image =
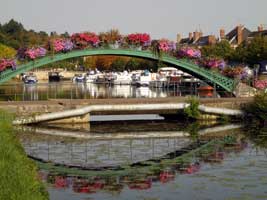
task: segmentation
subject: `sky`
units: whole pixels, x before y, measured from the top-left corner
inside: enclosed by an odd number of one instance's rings
[[[267,27],[267,0],[0,0],[0,23],[3,24],[7,22],[12,18],[22,23],[26,29],[32,29],[36,31],[45,31],[49,33],[52,31],[59,33],[67,32],[71,33],[87,31],[100,32],[107,31],[113,28],[119,29],[122,34],[135,33],[135,32],[150,33],[153,39],[166,38],[175,40],[177,33],[181,33],[183,37],[187,37],[189,32],[200,30],[206,35],[212,34],[219,35],[219,29],[224,28],[227,32],[239,24],[243,24],[251,30],[256,30],[259,24],[263,24]]]

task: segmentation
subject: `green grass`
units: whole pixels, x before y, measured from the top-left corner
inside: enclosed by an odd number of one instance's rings
[[[18,140],[17,140],[13,131],[11,122],[12,120],[12,116],[0,110],[0,199],[7,200],[44,200],[48,199],[48,194],[46,191],[44,186],[38,178],[36,165],[29,159],[27,157],[23,149]]]

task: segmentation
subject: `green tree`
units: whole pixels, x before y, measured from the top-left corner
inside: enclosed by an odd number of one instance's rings
[[[267,58],[267,37],[256,37],[250,42],[249,42],[246,48],[247,54],[247,62],[252,64],[262,60],[266,60]]]
[[[12,48],[7,46],[0,43],[0,58],[14,58],[16,54],[16,50]]]
[[[231,58],[232,55],[234,50],[231,47],[228,41],[226,40],[222,40],[222,41],[214,45],[212,45],[204,46],[201,50],[202,55],[205,57],[213,57],[227,59]]]
[[[136,60],[138,59],[132,58],[127,62],[126,67],[126,69],[129,70],[135,70],[139,69],[139,62]]]
[[[115,71],[124,71],[125,69],[126,64],[127,64],[126,60],[121,58],[117,58],[117,59],[113,61],[111,65],[111,69]]]

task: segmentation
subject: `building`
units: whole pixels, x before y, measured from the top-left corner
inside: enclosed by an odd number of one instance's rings
[[[177,34],[177,44],[180,46],[196,46],[201,48],[202,46],[216,44],[217,40],[215,36],[214,35],[210,35],[204,36],[203,35],[202,31],[195,31],[194,33],[190,32],[187,38],[181,38],[181,35],[179,34]]]
[[[251,31],[242,25],[238,25],[227,34],[224,37],[223,32],[225,30],[221,29],[220,32],[220,38],[222,38],[228,40],[230,44],[233,48],[235,48],[242,43],[242,42],[247,41],[248,38],[251,33]]]
[[[256,31],[251,32],[248,38],[248,41],[256,37],[266,37],[267,35],[267,31],[264,27],[263,25],[259,25],[258,28],[258,30]]]

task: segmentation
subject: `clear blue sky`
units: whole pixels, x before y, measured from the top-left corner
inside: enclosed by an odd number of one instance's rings
[[[201,28],[204,34],[213,34],[218,35],[219,29],[222,27],[228,31],[238,24],[244,24],[250,29],[255,29],[260,24],[267,24],[267,0],[0,0],[0,23],[2,24],[8,21],[12,18],[20,22],[28,29],[32,29],[39,31],[43,30],[49,33],[53,31],[60,33],[67,31],[70,33],[85,31],[92,31],[96,32],[105,31],[113,28],[117,28],[124,34],[134,32],[147,32],[151,34],[153,38],[163,38],[175,39],[177,33],[181,33],[184,37],[188,35],[188,32]]]

